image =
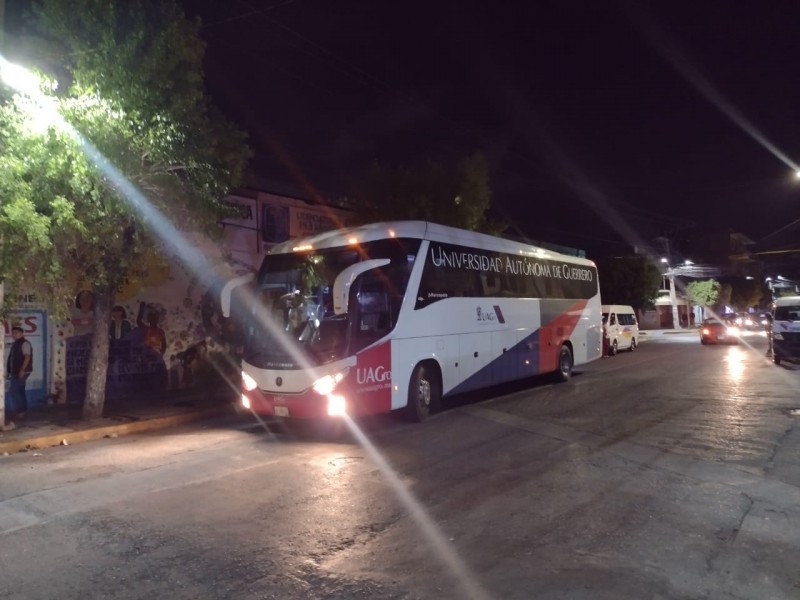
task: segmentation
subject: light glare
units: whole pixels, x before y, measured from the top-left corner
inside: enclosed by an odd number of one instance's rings
[[[339,395],[329,395],[328,398],[328,416],[343,416],[347,414],[346,405],[346,401],[344,397]]]
[[[343,373],[337,373],[334,375],[327,375],[317,380],[312,387],[317,394],[324,395],[331,394],[343,377]]]
[[[40,82],[39,78],[27,69],[18,65],[11,63],[0,56],[0,77],[5,84],[26,95],[35,97],[41,93]]]
[[[254,390],[257,386],[257,384],[253,377],[246,372],[242,371],[242,383],[245,390],[250,391]]]

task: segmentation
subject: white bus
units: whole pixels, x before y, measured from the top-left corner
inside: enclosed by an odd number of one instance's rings
[[[258,273],[229,282],[222,291],[223,315],[244,316],[245,352],[242,364],[243,405],[259,414],[286,417],[313,418],[347,414],[357,416],[403,409],[411,420],[421,421],[438,408],[442,397],[545,373],[566,382],[574,368],[602,356],[601,301],[596,267],[591,261],[492,236],[419,221],[402,221],[373,224],[338,230],[280,244],[268,252]],[[231,293],[245,282],[249,293]]]

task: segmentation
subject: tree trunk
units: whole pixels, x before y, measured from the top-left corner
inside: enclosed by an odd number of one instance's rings
[[[111,301],[111,293],[107,291],[94,289],[95,296],[92,338],[88,361],[87,384],[82,416],[85,421],[101,417],[103,412],[105,398],[108,366],[110,340],[109,339],[109,328]]]

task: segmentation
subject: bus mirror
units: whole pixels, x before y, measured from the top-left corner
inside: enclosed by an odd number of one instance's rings
[[[349,291],[352,284],[359,275],[369,270],[386,265],[390,263],[390,259],[373,259],[354,264],[344,269],[336,278],[333,288],[333,300],[334,314],[340,315],[348,313],[348,305]]]
[[[223,287],[221,291],[220,304],[222,316],[227,318],[230,317],[231,305],[231,301],[233,290],[254,280],[256,274],[250,273],[245,275],[235,278],[227,282]]]

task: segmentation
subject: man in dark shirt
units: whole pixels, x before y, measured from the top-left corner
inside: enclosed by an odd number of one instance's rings
[[[19,326],[13,326],[11,331],[14,341],[10,349],[6,366],[6,375],[10,382],[9,388],[5,398],[5,408],[6,422],[4,429],[12,429],[16,427],[16,421],[23,417],[28,408],[25,388],[27,379],[33,370],[33,360],[32,347],[29,341],[25,339],[23,329]]]

